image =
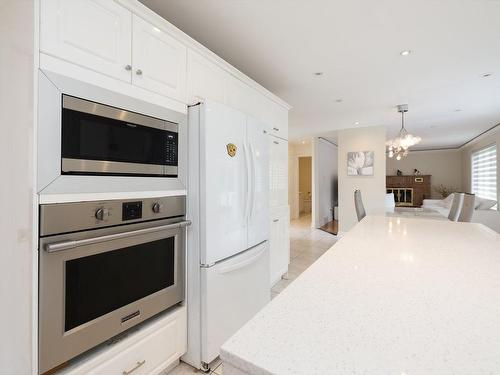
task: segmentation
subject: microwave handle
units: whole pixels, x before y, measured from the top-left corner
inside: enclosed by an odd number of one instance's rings
[[[176,223],[170,224],[149,228],[142,229],[126,232],[102,236],[79,240],[68,241],[46,244],[45,249],[49,253],[72,249],[77,247],[99,243],[118,239],[130,237],[138,235],[147,234],[170,229],[177,229],[185,227],[191,225],[191,220],[186,220]]]

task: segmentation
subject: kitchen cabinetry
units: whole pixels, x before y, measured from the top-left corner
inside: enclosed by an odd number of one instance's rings
[[[270,159],[269,176],[270,186],[270,248],[271,286],[280,280],[281,276],[287,272],[290,258],[289,228],[290,216],[288,202],[288,141],[269,134]]]
[[[41,4],[41,33],[40,48],[42,52],[108,76],[119,79],[148,90],[184,102],[186,101],[186,83],[187,47],[156,25],[150,23],[113,1],[101,0],[75,0],[71,1],[55,0],[43,0]]]
[[[138,16],[133,15],[132,60],[132,82],[133,84],[163,95],[171,97],[179,100],[185,102],[186,88],[186,78],[187,48],[181,43],[160,28],[147,22]]]
[[[270,206],[273,207],[288,206],[288,142],[279,138],[273,136],[269,136],[270,152],[270,161],[269,165],[270,171],[270,176],[269,180],[270,186]]]
[[[290,260],[289,223],[290,225],[289,206],[283,206],[281,207],[275,207],[270,209],[270,237],[269,241],[270,249],[270,274],[271,286],[277,283],[285,273],[287,273]]]
[[[112,1],[106,0],[45,0],[40,2],[40,50],[56,57],[123,81],[131,81],[131,66],[132,12]]]
[[[204,99],[210,99],[220,103],[225,103],[225,96],[224,81],[227,73],[217,65],[206,58],[193,51],[188,51],[188,104],[195,104]]]
[[[160,374],[164,370],[175,363],[187,349],[187,312],[185,306],[180,306],[142,325],[137,329],[126,335],[85,355],[72,363],[69,367],[63,369],[55,374],[60,375],[92,375],[125,374],[131,373],[139,375],[143,374],[153,375]]]

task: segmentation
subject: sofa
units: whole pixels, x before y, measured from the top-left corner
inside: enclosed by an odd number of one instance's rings
[[[475,209],[472,222],[480,223],[483,224],[499,233],[500,233],[500,211],[492,209],[497,203],[497,201],[476,197],[475,200]],[[454,194],[449,194],[451,195],[443,199],[424,199],[422,207],[426,210],[436,211],[446,218],[448,216],[452,203]]]

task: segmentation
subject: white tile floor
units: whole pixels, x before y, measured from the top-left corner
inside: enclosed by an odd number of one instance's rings
[[[292,220],[290,227],[290,262],[288,274],[271,289],[271,297],[274,298],[282,291],[296,278],[315,261],[337,241],[337,237],[323,231],[317,229],[311,228],[311,219],[310,215],[305,215],[296,220]],[[182,362],[178,366],[168,373],[168,375],[188,375],[197,373],[202,374],[202,372]],[[219,359],[211,363],[211,375],[223,375],[223,371],[221,363]]]

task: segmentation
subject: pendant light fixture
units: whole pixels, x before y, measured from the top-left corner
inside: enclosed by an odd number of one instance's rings
[[[400,160],[408,155],[409,151],[409,148],[417,144],[421,141],[420,137],[412,135],[406,130],[404,122],[404,116],[406,112],[408,112],[408,104],[402,104],[397,106],[398,113],[401,113],[401,129],[397,137],[386,142],[387,148],[387,152],[389,159],[394,157],[398,160]]]

